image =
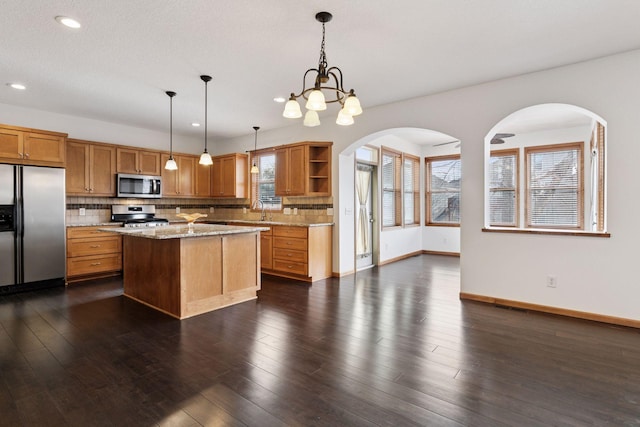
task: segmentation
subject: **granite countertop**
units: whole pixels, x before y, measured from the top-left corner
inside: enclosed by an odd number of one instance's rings
[[[206,222],[210,224],[231,223],[245,224],[252,225],[262,225],[266,226],[275,225],[289,226],[306,227],[331,226],[334,224],[332,223],[306,223],[284,222],[273,221],[247,220],[241,220],[230,219],[226,220],[210,220]]]
[[[121,222],[103,222],[101,223],[77,223],[71,224],[67,223],[66,226],[69,227],[93,227],[100,226],[104,227],[113,226],[121,226],[124,224]]]
[[[154,239],[166,239],[187,238],[213,236],[246,233],[261,231],[268,231],[267,227],[255,227],[233,226],[210,224],[195,224],[191,227],[184,225],[173,225],[157,227],[127,228],[109,228],[101,229],[101,231]]]

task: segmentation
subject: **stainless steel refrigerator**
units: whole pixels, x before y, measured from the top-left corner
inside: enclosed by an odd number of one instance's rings
[[[0,294],[4,294],[60,285],[64,284],[66,265],[65,214],[65,169],[56,168],[0,164]]]

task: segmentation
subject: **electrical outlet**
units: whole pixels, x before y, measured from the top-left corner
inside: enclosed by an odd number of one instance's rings
[[[298,213],[298,208],[293,208],[293,215],[297,215]]]
[[[210,207],[209,211],[210,213],[214,213],[214,207]]]
[[[247,212],[247,208],[245,207],[243,207],[243,214],[246,214]]]
[[[178,214],[180,213],[180,207],[176,207],[175,209],[175,213]]]
[[[548,275],[547,278],[547,287],[556,288],[557,286],[557,277],[553,275]]]
[[[328,216],[332,216],[334,213],[334,209],[332,208],[327,208],[326,213]]]
[[[291,213],[291,208],[284,208],[283,210],[283,214],[286,215],[290,215]]]
[[[79,208],[79,216],[85,216],[86,214],[86,209],[84,208]]]

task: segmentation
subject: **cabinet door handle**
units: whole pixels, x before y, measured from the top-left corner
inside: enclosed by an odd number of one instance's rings
[[[101,262],[97,262],[95,263],[91,263],[91,266],[96,266],[101,265]]]
[[[19,153],[19,157],[22,158],[24,157],[23,153]]]
[[[100,245],[91,245],[90,248],[99,248],[102,246]]]
[[[25,153],[25,158],[29,158],[29,153]]]

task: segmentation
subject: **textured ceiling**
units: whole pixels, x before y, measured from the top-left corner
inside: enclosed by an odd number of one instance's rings
[[[189,124],[204,121],[204,83],[198,78],[202,73],[214,76],[209,86],[209,136],[214,140],[253,133],[253,124],[268,130],[293,124],[281,116],[283,105],[274,103],[273,97],[301,91],[303,71],[317,65],[322,27],[314,18],[315,13],[325,9],[335,16],[326,26],[326,51],[329,65],[342,68],[345,88],[354,88],[365,108],[378,105],[640,48],[640,0],[397,0],[393,2],[374,0],[277,1],[221,0],[0,0],[0,102],[163,131],[167,130],[169,101],[165,90],[177,91],[174,101],[174,132],[186,135],[201,135],[203,130]],[[83,24],[77,31],[60,26],[53,18],[58,15],[72,16]],[[8,88],[8,82],[21,82],[29,87],[25,92]],[[334,120],[336,107],[329,106],[326,120]]]

